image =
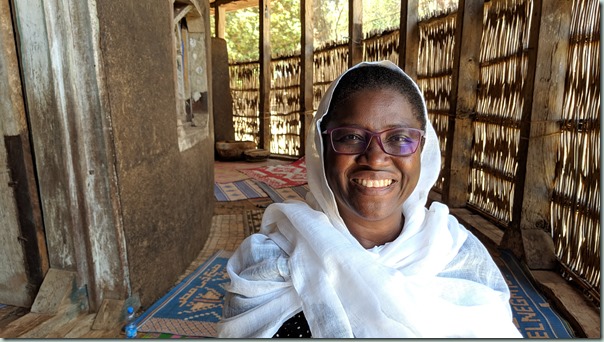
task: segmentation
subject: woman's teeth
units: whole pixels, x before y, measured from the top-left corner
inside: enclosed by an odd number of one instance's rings
[[[365,187],[371,188],[386,187],[392,184],[393,183],[392,179],[373,180],[359,179],[355,179],[354,181],[359,184]]]

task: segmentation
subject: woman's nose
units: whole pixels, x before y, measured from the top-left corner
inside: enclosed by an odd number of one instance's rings
[[[361,156],[361,163],[363,163],[363,159],[367,164],[382,164],[388,160],[389,156],[383,149],[381,145],[378,137],[375,136],[371,138],[365,152]]]

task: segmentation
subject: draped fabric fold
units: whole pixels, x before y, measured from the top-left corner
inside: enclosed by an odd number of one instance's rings
[[[509,301],[509,291],[502,276],[483,245],[451,216],[445,204],[433,203],[429,209],[425,207],[428,194],[440,171],[440,154],[436,135],[428,120],[425,144],[421,153],[421,174],[418,184],[401,209],[405,220],[401,234],[392,242],[367,250],[350,234],[338,212],[334,197],[325,177],[322,153],[323,149],[320,133],[320,123],[328,108],[337,80],[329,88],[319,107],[307,140],[306,157],[309,192],[306,203],[295,201],[269,205],[264,214],[260,232],[247,238],[229,261],[227,268],[231,281],[225,301],[223,319],[219,325],[219,337],[272,337],[286,320],[299,311],[303,311],[314,337],[334,338],[343,337],[521,337],[513,323]],[[389,62],[371,62],[356,66],[379,65],[396,70],[408,78],[401,69]]]

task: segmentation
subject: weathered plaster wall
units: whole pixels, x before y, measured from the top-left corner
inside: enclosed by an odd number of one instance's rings
[[[214,82],[212,84],[214,96],[213,102],[214,110],[214,132],[216,141],[227,140],[234,140],[233,111],[233,102],[230,90],[230,82],[228,60],[228,52],[226,42],[224,39],[212,37],[212,74]]]
[[[115,145],[119,195],[122,211],[122,219],[126,241],[132,293],[139,295],[143,306],[148,306],[168,290],[200,251],[209,233],[213,211],[213,133],[190,148],[181,152],[178,147],[174,61],[172,36],[171,1],[157,1],[125,0],[121,1],[101,1],[97,3],[100,31],[100,42]]]

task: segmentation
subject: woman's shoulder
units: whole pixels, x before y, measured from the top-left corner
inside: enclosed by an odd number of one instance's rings
[[[460,278],[477,282],[485,285],[497,290],[501,289],[505,287],[505,282],[497,266],[488,250],[476,236],[468,231],[468,236],[456,256],[439,275],[443,277]]]

